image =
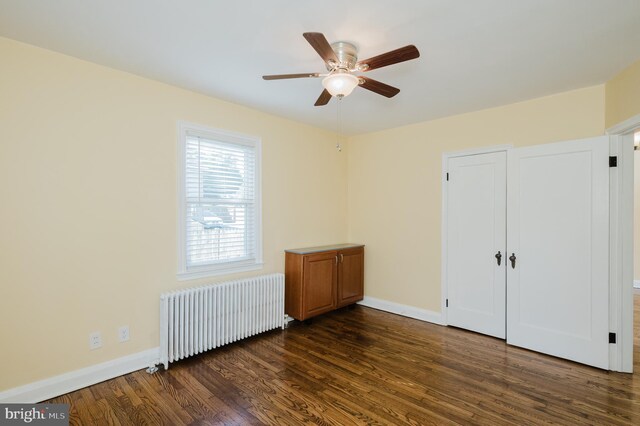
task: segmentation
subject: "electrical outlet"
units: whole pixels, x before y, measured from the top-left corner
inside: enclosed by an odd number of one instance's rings
[[[129,327],[125,325],[125,326],[120,327],[118,330],[118,337],[120,342],[125,342],[129,340]]]
[[[94,350],[99,348],[102,347],[102,343],[101,334],[98,330],[98,332],[94,332],[90,333],[89,338],[89,346],[91,350]]]

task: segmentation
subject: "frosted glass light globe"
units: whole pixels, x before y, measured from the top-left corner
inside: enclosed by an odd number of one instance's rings
[[[355,76],[351,74],[343,72],[338,72],[325,77],[322,82],[325,89],[333,96],[348,96],[359,83],[359,79]]]

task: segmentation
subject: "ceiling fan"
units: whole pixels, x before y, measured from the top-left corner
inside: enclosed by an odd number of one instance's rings
[[[421,54],[413,44],[364,60],[358,61],[356,46],[350,43],[341,41],[330,44],[322,33],[308,32],[302,35],[316,51],[325,62],[328,73],[312,73],[269,75],[262,76],[264,80],[271,80],[301,78],[313,78],[324,77],[322,82],[324,89],[314,106],[326,105],[334,95],[340,99],[350,94],[357,85],[366,89],[384,96],[390,98],[399,93],[400,89],[363,76],[354,75],[358,72],[364,72],[406,61],[418,58]]]

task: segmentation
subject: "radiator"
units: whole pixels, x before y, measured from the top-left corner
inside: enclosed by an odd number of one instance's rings
[[[169,363],[261,333],[285,325],[284,302],[284,274],[273,274],[176,291],[162,294],[160,298],[160,362],[167,369]]]

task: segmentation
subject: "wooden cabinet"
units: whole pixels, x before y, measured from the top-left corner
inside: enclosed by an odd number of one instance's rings
[[[285,312],[290,316],[299,320],[304,320],[312,317],[362,300],[364,293],[364,246],[353,244],[340,244],[340,245],[317,247],[289,250],[285,251]]]

